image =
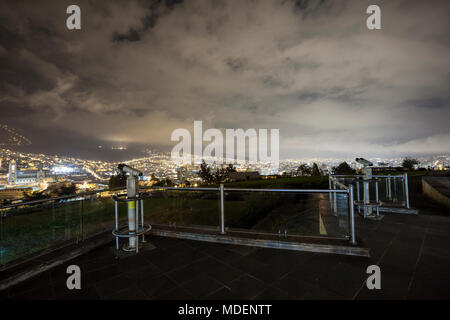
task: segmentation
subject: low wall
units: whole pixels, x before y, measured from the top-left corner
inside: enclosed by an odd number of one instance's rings
[[[450,208],[450,198],[447,191],[445,187],[440,185],[438,181],[433,181],[433,177],[423,177],[422,180],[422,189],[425,194],[437,202],[445,206]]]

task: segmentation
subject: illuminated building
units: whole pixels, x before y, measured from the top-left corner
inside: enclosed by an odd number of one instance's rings
[[[34,169],[18,170],[15,160],[11,160],[9,166],[8,180],[8,184],[13,185],[37,184],[41,182],[45,179],[45,172],[42,168],[42,164],[38,166],[38,169]]]

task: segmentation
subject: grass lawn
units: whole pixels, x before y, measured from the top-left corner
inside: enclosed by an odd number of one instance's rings
[[[282,188],[291,189],[328,189],[328,176],[306,176],[302,177],[290,177],[274,179],[252,180],[236,182],[226,183],[224,187],[235,188],[257,188],[278,189]],[[213,186],[218,187],[218,185],[210,185]]]

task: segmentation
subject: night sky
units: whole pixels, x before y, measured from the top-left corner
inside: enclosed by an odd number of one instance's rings
[[[102,151],[113,146],[129,146],[130,158],[146,147],[168,151],[176,144],[170,141],[171,132],[177,128],[193,129],[193,120],[203,120],[204,128],[280,128],[280,158],[413,155],[450,153],[450,46],[449,27],[450,1],[395,1],[320,1],[238,0],[216,1],[72,1],[0,1],[0,122],[23,132],[34,143],[24,151],[67,154],[87,158],[113,157],[112,153]],[[382,29],[370,31],[366,26],[366,9],[371,3],[381,6]],[[71,31],[66,28],[66,7],[74,3],[81,7],[81,30]]]

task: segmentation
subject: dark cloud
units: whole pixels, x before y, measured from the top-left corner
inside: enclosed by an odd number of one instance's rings
[[[13,1],[0,3],[0,103],[2,121],[26,129],[42,147],[51,142],[53,149],[80,149],[77,138],[93,150],[100,144],[156,145],[171,149],[170,134],[176,128],[192,128],[194,120],[203,120],[205,127],[230,128],[280,128],[281,157],[297,157],[354,154],[378,155],[450,152],[450,111],[448,91],[450,81],[448,1],[291,1],[287,0],[227,1],[78,1],[82,11],[82,31],[68,31],[65,25],[67,1]],[[366,9],[369,4],[380,4],[382,11],[382,30],[370,31],[365,27]],[[66,139],[47,138],[59,130]]]
[[[438,108],[436,109],[443,108],[447,108],[450,106],[450,102],[449,98],[439,97],[435,97],[433,98],[419,99],[406,101],[408,102],[405,103],[418,107],[427,108]]]

